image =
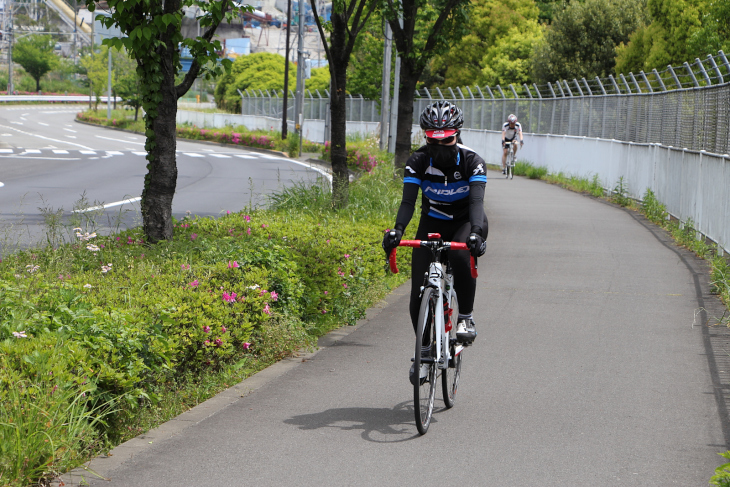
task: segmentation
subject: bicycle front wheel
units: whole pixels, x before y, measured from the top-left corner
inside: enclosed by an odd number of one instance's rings
[[[456,394],[458,386],[462,362],[462,354],[463,346],[457,342],[456,333],[459,309],[456,293],[452,293],[451,297],[450,306],[452,310],[451,317],[451,323],[452,327],[447,335],[450,358],[448,366],[442,373],[442,387],[443,397],[446,408],[450,408],[454,406]]]
[[[421,435],[426,434],[430,424],[433,411],[436,385],[435,342],[436,329],[435,324],[435,315],[437,311],[437,295],[432,288],[426,288],[423,293],[419,315],[414,360],[414,369],[418,374],[422,366],[426,369],[425,377],[418,379],[414,385],[414,407],[417,429]]]

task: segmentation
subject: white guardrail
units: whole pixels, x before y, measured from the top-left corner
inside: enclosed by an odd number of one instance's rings
[[[24,101],[54,103],[89,103],[90,96],[86,95],[37,95],[0,95],[0,103],[17,102]],[[99,96],[100,102],[107,103],[107,95]],[[121,102],[123,100],[119,97],[115,97],[117,102]],[[92,104],[96,99],[96,97],[91,97]],[[115,101],[113,97],[111,101]]]
[[[730,251],[730,156],[670,147],[659,144],[640,144],[606,139],[561,135],[525,134],[525,144],[518,154],[518,159],[528,161],[534,165],[547,167],[549,172],[590,178],[597,174],[605,190],[612,190],[622,176],[630,197],[641,201],[647,189],[651,189],[670,214],[683,222],[693,220],[695,229],[718,244],[719,252]],[[221,127],[229,125],[243,125],[250,129],[279,129],[282,121],[271,117],[178,111],[177,123],[189,123],[202,127]],[[461,134],[464,144],[472,148],[490,164],[501,164],[501,133],[496,131],[464,129]],[[304,137],[315,142],[323,142],[325,128],[323,120],[305,120],[303,126]],[[379,133],[379,123],[347,121],[347,134],[375,135]],[[423,136],[418,126],[413,125],[413,143],[421,142]],[[295,129],[290,122],[290,130]]]

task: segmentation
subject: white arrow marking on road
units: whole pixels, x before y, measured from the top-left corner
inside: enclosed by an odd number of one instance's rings
[[[73,210],[72,213],[80,213],[99,210],[104,209],[115,206],[119,206],[128,203],[132,203],[136,202],[141,201],[141,197],[135,197],[137,198],[132,198],[120,201],[102,205],[83,209],[77,210]]]

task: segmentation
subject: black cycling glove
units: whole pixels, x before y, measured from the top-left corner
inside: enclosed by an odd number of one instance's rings
[[[524,143],[524,141],[520,141],[520,147],[523,147]]]
[[[385,232],[382,244],[382,246],[386,254],[390,255],[392,250],[396,248],[399,244],[403,235],[402,231],[398,229],[394,229]]]
[[[480,234],[476,233],[471,233],[466,243],[473,257],[477,258],[485,254],[487,245],[485,240]]]
[[[501,145],[504,149],[505,145],[505,141],[503,139],[501,142]]]

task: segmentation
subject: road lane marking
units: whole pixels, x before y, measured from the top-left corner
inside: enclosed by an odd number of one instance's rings
[[[132,154],[139,156],[147,156],[147,152],[132,151]]]
[[[128,140],[118,139],[97,135],[94,137],[107,140],[122,142],[125,143],[131,143],[137,145],[145,145],[145,143],[137,142],[132,142]]]
[[[66,137],[74,139],[78,138],[76,136],[66,135]]]
[[[21,122],[15,121],[11,121],[10,123],[19,125],[23,125],[23,123]]]
[[[68,154],[70,153],[66,150],[63,150],[55,149],[51,151],[55,154]]]
[[[204,155],[196,153],[182,153],[185,155],[191,157],[200,158],[204,157]]]
[[[41,152],[40,150],[36,149],[27,149],[22,153],[19,155],[30,154],[40,154]]]
[[[15,151],[12,149],[0,149],[0,153],[12,153]]]
[[[4,185],[1,181],[0,183],[0,187],[3,187]]]
[[[109,155],[123,155],[123,152],[117,151],[106,151],[106,154]]]
[[[88,155],[96,155],[96,153],[95,151],[87,150],[81,150],[79,151],[81,154]]]
[[[76,132],[78,131],[74,130],[68,128],[64,128],[64,130],[74,133],[78,133]]]
[[[219,154],[211,153],[210,156],[218,158],[230,158],[232,157],[224,154]]]
[[[10,129],[22,134],[39,138],[50,141],[55,142],[66,144],[70,144],[84,149],[90,150],[90,148],[86,146],[72,142],[64,141],[48,137],[33,133],[26,132],[16,128],[0,125],[0,128]]]
[[[38,122],[39,124],[45,126],[49,126],[49,124],[41,122]]]
[[[105,209],[116,206],[120,206],[128,203],[132,203],[136,202],[141,201],[141,197],[135,197],[137,198],[132,198],[120,201],[102,205],[77,210],[73,210],[72,213],[80,213],[100,210],[101,209]]]
[[[236,157],[246,159],[257,159],[257,157],[256,156],[248,155],[237,154]]]

